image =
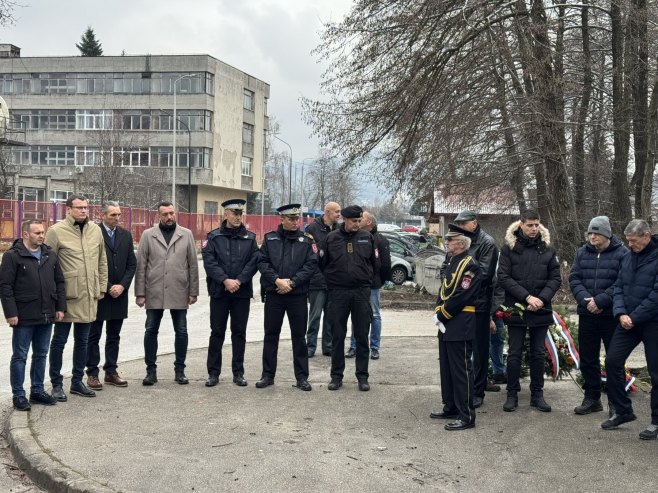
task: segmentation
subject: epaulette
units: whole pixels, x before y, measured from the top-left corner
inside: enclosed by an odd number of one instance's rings
[[[315,240],[313,236],[309,233],[304,232],[304,236],[308,238],[313,242],[315,242]]]

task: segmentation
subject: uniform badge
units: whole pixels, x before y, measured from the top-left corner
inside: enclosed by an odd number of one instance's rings
[[[298,239],[299,242],[303,242],[304,241],[304,237],[302,236],[301,235]]]
[[[469,289],[471,285],[472,281],[472,277],[467,276],[465,275],[462,279],[461,283],[461,287],[465,290]]]
[[[317,254],[318,253],[318,249],[316,244],[314,243],[312,243],[312,247],[313,253]]]
[[[353,244],[351,243],[347,243],[347,249],[348,253],[353,253]]]
[[[379,258],[379,252],[377,248],[374,249],[375,257],[375,258]]]

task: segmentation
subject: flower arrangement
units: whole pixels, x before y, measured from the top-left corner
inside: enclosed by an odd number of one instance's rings
[[[562,317],[557,311],[553,311],[553,315],[554,325],[550,326],[546,336],[545,344],[546,348],[546,374],[554,379],[561,379],[565,376],[571,376],[571,371],[580,367],[580,359],[577,347],[571,334],[568,324],[564,321],[567,317]],[[575,325],[572,330],[577,331]]]
[[[512,307],[508,307],[504,305],[500,305],[499,310],[496,311],[494,315],[497,318],[505,320],[511,320],[512,316],[516,315],[522,318],[527,307],[520,303],[515,303]]]

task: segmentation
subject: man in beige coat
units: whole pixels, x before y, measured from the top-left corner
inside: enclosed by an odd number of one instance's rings
[[[88,200],[82,195],[71,195],[66,200],[67,214],[65,219],[49,228],[45,237],[45,243],[57,254],[64,275],[66,288],[67,310],[62,321],[55,323],[54,332],[50,345],[49,372],[53,388],[52,396],[62,403],[68,398],[63,390],[63,377],[61,373],[63,351],[69,335],[72,323],[74,328],[73,366],[70,393],[93,398],[96,393],[86,387],[82,381],[86,361],[87,343],[91,324],[95,320],[98,300],[104,297],[108,279],[107,262],[103,237],[99,226],[90,221],[88,215]]]
[[[159,224],[143,232],[137,254],[137,269],[135,279],[135,288],[136,304],[141,307],[146,307],[147,316],[145,326],[144,346],[147,374],[143,381],[143,385],[154,385],[157,381],[156,365],[159,327],[165,309],[169,309],[175,333],[175,380],[180,384],[187,384],[188,380],[184,372],[188,341],[186,316],[188,307],[197,301],[199,290],[199,277],[197,256],[194,238],[191,231],[176,224],[175,208],[171,202],[161,202],[158,207]]]

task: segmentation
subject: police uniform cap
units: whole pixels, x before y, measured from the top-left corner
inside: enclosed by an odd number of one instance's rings
[[[235,211],[240,211],[240,212],[244,211],[245,206],[247,201],[243,199],[230,199],[220,204],[225,210],[228,209]]]
[[[475,220],[477,219],[477,214],[472,210],[464,210],[459,213],[455,219],[455,222],[465,222]]]
[[[299,216],[301,213],[301,204],[297,203],[290,204],[284,205],[276,209],[280,215],[295,216]]]
[[[363,208],[357,205],[351,205],[346,207],[341,210],[341,214],[343,218],[351,218],[349,219],[357,218],[361,218],[363,214]]]
[[[471,233],[470,232],[452,223],[448,225],[449,230],[447,234],[446,233],[446,238],[453,237],[462,236],[467,236]]]

